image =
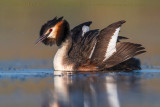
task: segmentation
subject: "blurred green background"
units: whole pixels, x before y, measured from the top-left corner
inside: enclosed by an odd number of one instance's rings
[[[143,44],[148,52],[147,54],[140,55],[140,57],[149,56],[156,56],[160,54],[160,4],[160,0],[99,0],[44,0],[0,0],[0,60],[29,59],[52,59],[56,51],[56,46],[51,47],[49,46],[45,46],[41,43],[35,47],[34,44],[37,39],[38,39],[41,26],[49,20],[57,16],[59,17],[62,16],[70,23],[70,27],[72,28],[77,25],[83,22],[92,20],[93,22],[91,29],[101,29],[116,21],[123,20],[127,21],[121,29],[120,35],[130,38],[129,41],[137,43]]]

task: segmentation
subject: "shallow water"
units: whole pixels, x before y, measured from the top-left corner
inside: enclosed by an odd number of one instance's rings
[[[1,68],[0,73],[0,107],[12,107],[10,106],[19,107],[121,107],[159,107],[160,103],[160,71],[157,66],[156,70],[155,68],[150,69],[145,69],[128,73],[126,72],[106,72],[108,71],[101,72],[74,72],[54,71],[50,68],[40,69],[31,68],[19,69],[14,68],[7,69]]]

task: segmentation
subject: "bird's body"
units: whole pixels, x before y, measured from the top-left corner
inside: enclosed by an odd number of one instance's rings
[[[62,20],[62,17],[58,19],[54,17],[54,19],[49,21],[45,24],[42,27],[40,33],[40,37],[37,43],[41,41],[45,44],[51,46],[55,43],[57,44],[58,48],[58,50],[53,60],[53,65],[55,70],[70,71],[89,71],[110,70],[133,70],[140,69],[140,61],[137,59],[133,58],[134,56],[145,52],[143,47],[139,44],[136,44],[128,42],[122,42],[119,40],[123,39],[127,39],[126,37],[118,36],[120,29],[121,25],[126,22],[122,20],[112,24],[105,28],[99,31],[98,29],[94,30],[89,30],[89,27],[92,22],[86,22],[79,25],[70,30],[68,22],[66,20]]]

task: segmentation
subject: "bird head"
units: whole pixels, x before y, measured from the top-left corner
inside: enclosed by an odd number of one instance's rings
[[[37,39],[36,44],[40,43],[38,42],[42,42],[46,45],[50,45],[51,46],[56,43],[58,47],[59,46],[60,46],[63,41],[65,40],[68,35],[70,31],[69,29],[69,25],[67,21],[65,20],[61,20],[64,18],[62,17],[61,17],[57,19],[57,17],[55,17],[55,18],[49,21],[42,26],[40,32],[40,36],[38,40]]]

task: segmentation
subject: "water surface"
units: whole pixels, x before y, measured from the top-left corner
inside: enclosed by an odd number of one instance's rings
[[[25,69],[11,69],[7,70],[5,69],[1,69],[0,74],[0,107],[12,107],[10,106],[19,107],[121,107],[151,107],[151,106],[155,107],[159,107],[160,103],[159,98],[160,100],[160,69],[156,68],[157,69],[145,69],[128,73],[126,72],[110,72],[106,71],[100,72],[74,72],[54,71],[50,68],[41,69],[36,69],[32,68],[32,69],[27,68]]]

